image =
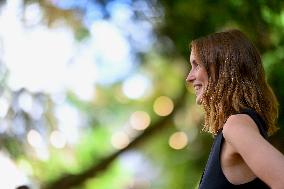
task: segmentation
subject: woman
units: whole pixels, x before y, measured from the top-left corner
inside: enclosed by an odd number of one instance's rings
[[[186,81],[192,84],[196,92],[196,102],[204,107],[205,113],[205,124],[203,130],[211,133],[215,136],[214,141],[209,158],[200,182],[199,189],[205,189],[254,188],[259,189],[272,187],[273,189],[284,188],[284,156],[277,150],[266,140],[268,136],[274,133],[278,129],[275,125],[278,113],[276,97],[266,81],[264,71],[259,53],[252,43],[246,38],[244,34],[237,30],[232,30],[224,32],[216,33],[192,41],[190,58],[191,70],[187,77]]]

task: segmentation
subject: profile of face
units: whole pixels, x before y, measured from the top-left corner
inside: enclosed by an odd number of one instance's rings
[[[194,88],[196,96],[196,103],[200,105],[202,102],[202,97],[204,93],[208,83],[208,75],[206,69],[202,63],[199,60],[195,53],[194,49],[191,50],[190,59],[191,69],[186,79],[187,82],[191,84]]]

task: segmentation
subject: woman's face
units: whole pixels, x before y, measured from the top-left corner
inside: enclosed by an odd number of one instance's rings
[[[203,95],[205,90],[208,83],[208,75],[206,70],[204,66],[199,60],[196,55],[194,50],[193,48],[191,52],[190,59],[191,69],[186,79],[187,82],[191,83],[194,88],[196,96],[196,102],[197,104],[201,104]]]

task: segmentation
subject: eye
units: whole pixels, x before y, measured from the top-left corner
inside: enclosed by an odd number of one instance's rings
[[[200,67],[200,64],[196,64],[195,68],[197,71]]]
[[[199,63],[194,60],[193,60],[191,64],[193,69],[196,69],[194,68],[199,67]]]

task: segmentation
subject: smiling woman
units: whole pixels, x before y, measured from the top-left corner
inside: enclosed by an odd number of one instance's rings
[[[202,102],[202,97],[205,89],[208,83],[208,75],[206,69],[202,63],[200,61],[196,55],[196,53],[194,49],[192,49],[190,57],[191,68],[192,68],[186,79],[186,81],[192,83],[193,86],[196,92],[196,102],[197,104],[201,104]]]
[[[194,40],[191,44],[191,52],[190,61],[192,68],[186,80],[188,82],[192,84],[196,92],[196,102],[202,105],[205,111],[205,123],[204,130],[210,132],[215,136],[214,141],[209,158],[199,185],[201,189],[259,188],[283,188],[284,184],[284,156],[267,141],[267,136],[272,134],[278,129],[275,125],[278,112],[276,97],[265,79],[265,75],[260,55],[255,47],[246,37],[243,33],[238,30],[230,30],[225,32],[216,33]]]

